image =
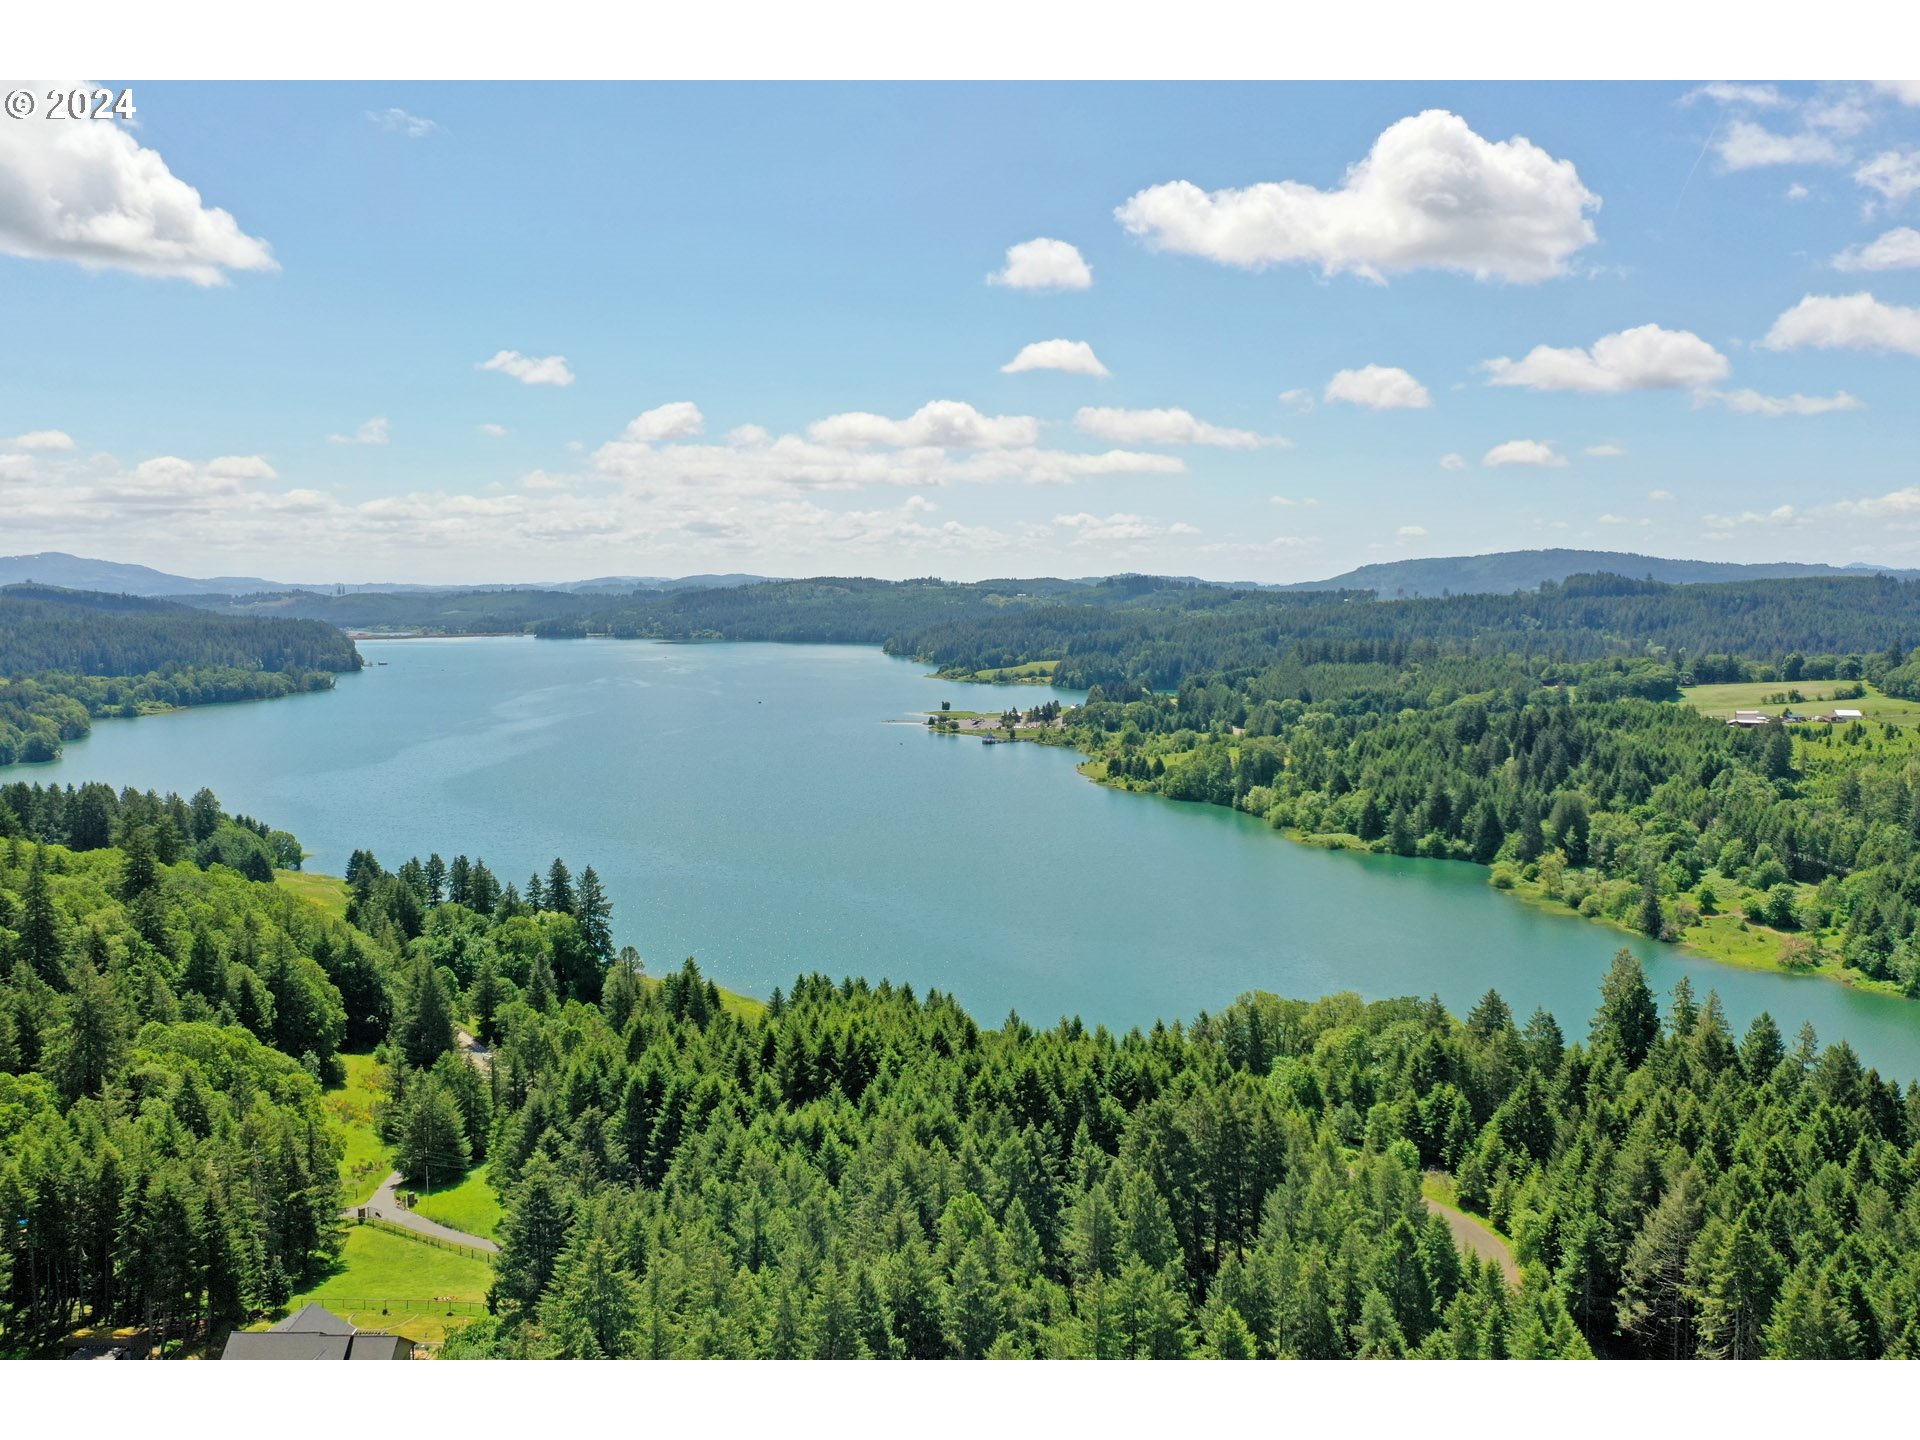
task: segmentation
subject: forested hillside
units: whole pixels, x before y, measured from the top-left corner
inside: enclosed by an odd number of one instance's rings
[[[1670,583],[1708,583],[1871,573],[1877,568],[1911,580],[1917,572],[1881,567],[1848,570],[1821,563],[1746,563],[1666,558],[1619,552],[1550,548],[1447,557],[1423,557],[1367,564],[1322,581],[1307,582],[1294,588],[1370,589],[1383,598],[1528,590],[1575,575],[1600,572]]]
[[[1587,1037],[1571,1045],[1550,1016],[1519,1026],[1491,994],[1463,1025],[1430,1002],[1246,998],[1220,1015],[1119,1037],[1073,1024],[984,1031],[949,998],[882,983],[805,978],[756,1018],[727,1014],[691,963],[656,990],[610,985],[601,1005],[511,1010],[494,1064],[498,1096],[489,1161],[509,1200],[492,1315],[453,1339],[449,1355],[588,1357],[1284,1357],[1863,1356],[1920,1354],[1920,1195],[1912,1159],[1920,1102],[1805,1033],[1790,1047],[1765,1018],[1736,1039],[1713,1001],[1679,994],[1663,1021],[1633,958],[1621,956]],[[1459,1251],[1421,1191],[1432,1170],[1451,1170],[1457,1195],[1511,1235],[1523,1268],[1518,1286]]]
[[[338,1239],[338,1144],[321,1107],[322,1084],[337,1076],[337,1050],[350,1033],[383,1028],[384,985],[371,954],[345,928],[271,883],[274,831],[226,813],[208,791],[187,800],[89,786],[71,793],[16,784],[0,791],[0,1006],[0,1209],[9,1218],[0,1252],[0,1349],[17,1349],[65,1332],[84,1318],[148,1326],[157,1344],[276,1303],[322,1269]],[[54,833],[59,844],[22,838]]]
[[[1867,576],[1679,586],[1596,573],[1520,593],[1383,601],[1357,590],[1265,591],[1133,576],[1088,583],[1052,580],[949,582],[812,579],[659,596],[641,594],[537,627],[535,633],[873,643],[960,675],[1052,660],[1058,684],[1173,690],[1189,677],[1217,675],[1267,684],[1318,666],[1379,665],[1396,674],[1414,665],[1460,658],[1487,662],[1492,674],[1554,681],[1567,667],[1605,660],[1660,670],[1673,683],[1861,676],[1874,657],[1892,654],[1896,666],[1920,628],[1920,582]]]
[[[1258,590],[1136,575],[1093,581],[1034,579],[969,582],[819,578],[610,596],[602,592],[482,591],[447,594],[276,595],[204,598],[234,614],[316,616],[339,626],[419,629],[442,633],[522,632],[553,638],[584,636],[877,644],[959,675],[1051,660],[1060,685],[1175,689],[1188,677],[1339,664],[1384,664],[1395,668],[1452,656],[1507,663],[1531,678],[1548,666],[1614,660],[1658,666],[1700,682],[1776,678],[1797,653],[1809,679],[1855,670],[1920,633],[1920,580],[1845,576],[1680,585],[1590,573],[1515,594],[1464,594],[1441,598],[1380,599],[1363,589]]]
[[[1621,955],[1581,1039],[1541,1013],[1520,1026],[1492,994],[1462,1023],[1431,1002],[1245,998],[1220,1014],[1119,1036],[1073,1023],[983,1029],[948,997],[882,981],[805,978],[761,1008],[728,1003],[690,961],[656,983],[621,949],[595,876],[557,862],[519,889],[464,856],[387,867],[357,852],[343,919],[296,895],[256,867],[278,834],[212,798],[9,785],[0,803],[0,1205],[24,1220],[0,1238],[0,1348],[34,1348],[88,1318],[139,1324],[161,1343],[266,1314],[330,1269],[338,1243],[340,1142],[321,1103],[341,1049],[376,1047],[392,1077],[375,1122],[408,1176],[447,1175],[484,1160],[507,1200],[490,1314],[453,1338],[447,1354],[518,1356],[1859,1356],[1920,1354],[1920,1088],[1900,1089],[1806,1032],[1789,1043],[1764,1017],[1736,1038],[1713,1000],[1678,991],[1663,1016],[1632,957]],[[1518,1283],[1457,1249],[1441,1209],[1450,1197],[1509,1235]],[[484,1073],[459,1052],[456,1021],[494,1045]]]
[[[1290,830],[1389,851],[1490,864],[1496,886],[1528,888],[1589,915],[1602,915],[1662,939],[1696,939],[1719,911],[1743,909],[1748,923],[1779,934],[1787,964],[1810,968],[1828,961],[1919,995],[1920,747],[1912,731],[1860,724],[1736,730],[1683,706],[1637,699],[1581,699],[1564,690],[1441,688],[1396,703],[1368,704],[1353,695],[1322,705],[1252,699],[1244,689],[1192,683],[1177,696],[1115,702],[1099,696],[1076,714],[1064,738],[1094,754],[1099,778],[1179,799],[1236,806]]]
[[[623,602],[605,603],[581,615],[570,629],[575,633],[602,633],[624,638],[636,637],[879,644],[950,617],[993,617],[1026,609],[1046,598],[1085,593],[1091,587],[1058,579],[994,580],[962,584],[930,579],[896,582],[855,578],[823,577],[657,595],[637,594]],[[557,633],[556,626],[535,633]]]
[[[455,591],[357,591],[344,594],[306,590],[184,596],[184,602],[215,614],[256,619],[306,619],[349,630],[364,629],[418,631],[445,634],[517,634],[540,622],[569,619],[607,605],[607,595],[524,589],[488,589]]]
[[[475,860],[414,864],[391,876],[362,856],[344,918],[276,882],[276,868],[298,867],[298,841],[252,818],[228,814],[209,790],[191,796],[16,784],[0,787],[0,1214],[0,1354],[35,1351],[83,1323],[142,1326],[154,1346],[203,1343],[209,1334],[265,1314],[330,1273],[341,1239],[341,1137],[322,1100],[343,1079],[342,1052],[382,1050],[402,1078],[380,1119],[405,1169],[485,1157],[487,1088],[464,1062],[432,1060],[453,1055],[456,1012],[491,1036],[500,1006],[598,995],[608,915],[590,868],[575,882],[558,861],[530,904]],[[441,876],[480,909],[433,904]],[[461,1136],[471,1122],[479,1147],[470,1155]],[[449,1096],[464,1104],[447,1129]],[[448,991],[463,972],[476,984]]]
[[[1862,674],[1863,657],[1905,646],[1920,630],[1920,583],[1874,577],[1677,586],[1590,574],[1520,594],[1381,601],[1342,592],[1249,592],[1143,583],[1135,594],[1112,595],[1121,582],[1095,587],[1083,597],[901,630],[887,641],[888,648],[960,673],[1053,658],[1060,685],[1176,689],[1187,677],[1347,662],[1405,666],[1452,655],[1522,663],[1535,675],[1543,665],[1617,658],[1665,665],[1685,683]],[[1801,671],[1782,676],[1782,667],[1797,653]]]
[[[332,686],[334,674],[359,669],[361,660],[351,641],[334,628],[314,621],[223,618],[168,601],[19,585],[0,588],[0,765],[54,759],[64,742],[87,735],[94,717],[137,715],[154,709],[280,696]]]

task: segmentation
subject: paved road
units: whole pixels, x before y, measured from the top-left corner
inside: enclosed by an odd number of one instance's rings
[[[1457,1245],[1471,1251],[1483,1261],[1489,1261],[1498,1265],[1509,1285],[1517,1287],[1521,1280],[1521,1270],[1508,1246],[1487,1227],[1461,1211],[1445,1205],[1429,1197],[1422,1197],[1429,1211],[1443,1219],[1448,1226]]]
[[[423,1235],[496,1254],[500,1248],[494,1241],[440,1224],[403,1207],[396,1196],[396,1188],[404,1178],[397,1171],[388,1175],[366,1206],[369,1215]],[[358,1206],[344,1212],[345,1218],[356,1219]]]

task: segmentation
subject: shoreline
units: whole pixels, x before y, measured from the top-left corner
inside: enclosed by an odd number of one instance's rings
[[[1492,884],[1493,868],[1447,857],[1391,857],[1436,859],[1443,863],[1464,865],[1486,872],[1487,887],[1533,909],[1605,926],[1623,935],[1661,945],[1716,965],[1797,980],[1822,980],[1864,993],[1899,1000],[1913,1000],[1894,982],[1875,979],[1847,968],[1836,957],[1803,969],[1790,967],[1777,960],[1715,951],[1683,938],[1673,941],[1658,941],[1610,916],[1583,914],[1576,908],[1541,893],[1529,881],[1504,887]],[[1272,827],[1282,839],[1316,849],[1373,855],[1378,854],[1356,836],[1341,834],[1310,834],[1291,827]],[[1075,768],[1085,780],[1105,788],[1166,800],[1170,798],[1091,774],[1095,761],[1084,756]],[[1032,736],[1038,743],[1069,744],[1064,738]],[[1755,930],[1785,938],[1786,933],[1767,927],[1749,927],[1748,934]],[[1256,819],[1260,817],[1233,807],[1213,806]],[[1708,919],[1741,919],[1732,910]]]

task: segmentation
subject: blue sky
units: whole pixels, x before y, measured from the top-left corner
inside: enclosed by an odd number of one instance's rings
[[[1128,569],[1264,580],[1314,578],[1378,559],[1560,544],[1729,559],[1920,562],[1920,85],[1449,84],[1119,85],[134,85],[135,122],[0,120],[0,308],[16,341],[0,360],[0,552],[64,549],[189,571],[297,579],[530,580],[622,573],[1096,574]],[[988,284],[1015,245],[1053,239],[1009,274],[1054,285]]]

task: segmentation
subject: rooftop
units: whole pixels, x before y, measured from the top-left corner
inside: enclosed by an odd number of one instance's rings
[[[232,1332],[221,1357],[225,1360],[410,1359],[412,1343],[404,1337],[380,1331],[362,1331],[318,1303],[309,1303],[265,1332]]]

